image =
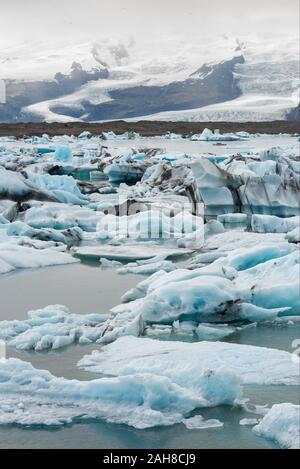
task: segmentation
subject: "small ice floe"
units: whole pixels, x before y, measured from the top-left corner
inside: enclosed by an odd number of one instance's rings
[[[73,251],[79,258],[87,258],[99,260],[101,258],[105,258],[110,260],[131,261],[150,259],[158,255],[169,257],[191,254],[194,251],[187,249],[181,249],[174,247],[162,246],[164,245],[135,243],[135,244],[112,245],[110,244],[95,246],[86,246],[72,249]]]
[[[218,387],[218,372],[216,375],[208,370],[217,370],[232,374],[244,384],[266,385],[279,384],[291,385],[299,383],[299,364],[293,358],[292,354],[285,351],[255,346],[221,342],[196,342],[192,343],[176,341],[163,341],[146,338],[126,337],[121,337],[113,343],[103,346],[101,351],[96,351],[80,360],[78,365],[87,371],[107,374],[113,376],[121,376],[144,373],[166,376],[179,384],[183,383],[187,386],[193,386],[197,384],[204,394],[211,391],[215,380],[214,397],[217,403],[220,399],[226,402],[226,394],[221,385]],[[203,375],[211,376],[211,384],[205,382]],[[228,399],[231,400],[232,394],[228,394]]]
[[[4,340],[8,346],[14,347],[21,350],[35,350],[58,349],[74,343],[86,344],[94,342],[102,335],[102,330],[101,326],[109,316],[95,313],[82,315],[78,314],[71,314],[69,310],[65,307],[60,305],[53,305],[34,311],[28,311],[28,319],[21,321],[16,320],[0,322],[0,339]]]
[[[183,419],[182,422],[186,427],[188,429],[193,430],[200,429],[221,428],[225,425],[225,424],[217,419],[211,419],[205,420],[201,415],[197,415],[195,416],[187,419]]]
[[[244,418],[240,420],[239,424],[242,426],[250,426],[257,425],[259,423],[259,419],[255,418]]]
[[[151,275],[158,271],[170,272],[176,269],[176,265],[171,261],[167,261],[163,255],[159,255],[152,258],[145,260],[138,261],[134,263],[129,263],[122,267],[118,268],[117,272],[120,274],[130,274]]]
[[[300,449],[300,406],[289,403],[284,403],[280,404],[276,404],[267,412],[258,425],[253,428],[254,433],[265,438],[275,441],[280,446],[284,448],[295,449]]]
[[[117,261],[107,259],[103,257],[99,259],[101,260],[100,261],[101,267],[106,268],[113,268],[122,266],[122,263]]]
[[[0,243],[0,274],[10,272],[17,269],[36,268],[56,265],[69,264],[76,262],[79,260],[65,252],[66,246],[56,246],[56,243],[52,241],[46,242],[36,240],[32,240],[29,238],[21,238],[20,241],[11,240],[6,240]]]

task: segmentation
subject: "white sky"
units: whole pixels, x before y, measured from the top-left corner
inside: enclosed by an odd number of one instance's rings
[[[299,34],[299,0],[0,0],[0,46],[5,46],[23,41],[46,41],[55,42],[67,39],[72,41],[91,40],[96,40],[102,37],[117,36],[132,36],[138,39],[145,38],[150,39],[152,34],[157,38],[166,36],[170,34],[197,34],[201,35],[225,33],[230,33],[239,35],[272,33],[277,35],[294,34]]]

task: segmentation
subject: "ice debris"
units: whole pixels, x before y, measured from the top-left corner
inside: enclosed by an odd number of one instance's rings
[[[94,313],[88,314],[71,314],[69,310],[65,307],[60,305],[51,305],[41,309],[28,312],[28,319],[21,321],[16,320],[0,322],[0,339],[5,341],[7,345],[22,350],[34,350],[38,351],[48,349],[57,349],[75,343],[86,344],[94,342],[102,335],[102,328],[98,327],[107,319],[107,315]]]

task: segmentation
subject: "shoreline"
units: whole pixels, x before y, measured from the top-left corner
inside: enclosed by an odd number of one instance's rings
[[[219,129],[221,133],[245,131],[253,134],[257,133],[266,134],[300,134],[300,127],[298,121],[280,121],[258,122],[200,122],[144,121],[128,122],[121,120],[96,123],[83,122],[51,123],[42,122],[40,123],[0,123],[0,136],[12,136],[19,137],[36,135],[40,136],[45,133],[51,136],[58,135],[77,135],[84,131],[88,131],[97,136],[103,132],[113,131],[117,134],[121,134],[128,131],[137,132],[143,137],[161,136],[167,133],[168,131],[186,136],[201,133],[206,127],[212,130]]]

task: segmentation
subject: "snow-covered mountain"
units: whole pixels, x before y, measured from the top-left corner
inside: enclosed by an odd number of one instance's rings
[[[271,120],[291,118],[297,118],[296,108],[299,102],[298,38],[260,38],[250,37],[239,39],[229,35],[216,38],[204,38],[154,40],[149,43],[136,43],[132,38],[126,41],[106,40],[76,44],[25,44],[0,50],[0,79],[5,80],[6,94],[6,104],[0,104],[0,121],[12,122],[19,121],[69,121],[73,120],[94,121],[120,119],[180,120],[199,121],[216,120],[239,121]]]

